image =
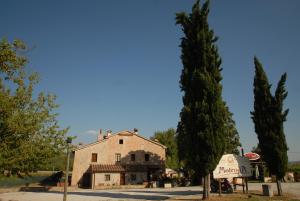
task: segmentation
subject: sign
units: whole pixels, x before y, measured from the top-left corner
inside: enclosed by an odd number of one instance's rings
[[[232,154],[227,154],[222,156],[220,161],[216,168],[213,172],[213,176],[215,179],[220,178],[224,178],[243,177],[247,177],[252,176],[250,162],[248,158]]]
[[[260,155],[256,153],[250,152],[247,153],[243,155],[248,158],[248,159],[252,161],[260,159]]]

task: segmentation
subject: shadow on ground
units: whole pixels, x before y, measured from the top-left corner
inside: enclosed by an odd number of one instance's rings
[[[30,192],[48,192],[50,188],[51,187],[41,186],[31,187],[27,186],[29,187],[20,187],[19,191]]]
[[[170,198],[171,197],[175,196],[196,195],[202,192],[200,191],[166,191],[168,192],[162,191],[140,191],[128,190],[130,191],[117,192],[119,191],[113,192],[69,192],[68,195],[90,196],[96,197],[100,197],[110,199],[108,198],[115,199],[127,199],[146,200],[165,200]],[[48,192],[47,193],[63,194],[63,192],[59,192],[52,191]],[[42,193],[44,192],[39,192]]]
[[[174,196],[179,195],[177,196],[182,195],[193,195],[202,194],[202,191],[193,191],[189,190],[181,191],[141,191],[129,190],[125,192],[141,193],[154,193],[168,195]]]

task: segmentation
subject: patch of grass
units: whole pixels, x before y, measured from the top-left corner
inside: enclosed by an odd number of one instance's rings
[[[46,175],[35,175],[31,176],[24,176],[24,178],[16,177],[18,176],[4,177],[0,177],[0,187],[14,187],[27,185],[40,183],[43,180],[49,176]]]

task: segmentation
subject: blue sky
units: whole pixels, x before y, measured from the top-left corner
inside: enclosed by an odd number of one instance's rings
[[[58,97],[57,101],[60,105],[58,112],[61,127],[71,126],[69,134],[78,136],[76,142],[93,142],[96,138],[96,133],[101,128],[105,130],[110,129],[114,132],[138,128],[140,133],[147,137],[152,136],[155,131],[176,127],[182,105],[182,95],[179,88],[179,79],[182,67],[179,46],[182,35],[180,26],[175,25],[175,13],[181,11],[190,12],[194,1],[168,0],[161,1],[157,0],[98,1],[94,0],[84,1],[34,1],[0,0],[0,37],[10,39],[23,39],[32,50],[28,53],[30,70],[41,73],[41,81],[36,90],[56,93]],[[289,93],[284,106],[290,109],[285,128],[290,160],[300,160],[299,135],[300,70],[299,66],[300,22],[300,1],[258,0],[245,1],[233,0],[222,1],[212,0],[209,22],[219,39],[217,43],[223,62],[223,97],[233,113],[244,149],[248,151],[258,143],[250,115],[253,105],[253,81],[254,71],[253,58],[256,54],[262,63],[271,83],[276,86],[282,73],[287,72],[288,76],[286,86]]]

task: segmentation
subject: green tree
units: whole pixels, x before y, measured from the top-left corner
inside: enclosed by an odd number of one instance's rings
[[[60,129],[56,120],[57,114],[53,111],[59,106],[55,103],[56,95],[40,93],[35,96],[34,88],[38,82],[39,78],[37,73],[27,74],[25,67],[28,63],[26,57],[22,56],[26,51],[26,47],[24,43],[18,40],[14,41],[12,44],[5,40],[0,41],[0,168],[14,173],[35,171],[47,164],[52,157],[64,147],[64,142],[65,134],[68,129]]]
[[[176,169],[180,168],[180,166],[178,158],[178,149],[176,139],[176,134],[175,129],[171,128],[165,131],[156,131],[151,139],[153,140],[157,139],[159,142],[167,147],[166,154],[166,165],[167,167],[172,169]]]
[[[214,170],[225,150],[225,144],[226,136],[225,132],[226,112],[225,106],[221,96],[222,92],[221,80],[222,80],[220,64],[221,66],[221,62],[216,45],[217,37],[214,36],[214,32],[210,28],[207,20],[209,12],[209,1],[206,1],[201,7],[198,0],[194,5],[190,14],[180,13],[176,13],[176,24],[180,24],[185,35],[181,40],[181,47],[182,53],[181,57],[183,66],[180,82],[180,86],[183,93],[183,107],[180,114],[181,119],[178,125],[178,138],[180,158],[185,160],[185,163],[188,168],[194,170],[196,174],[204,176],[203,200],[209,198],[210,173]]]
[[[259,142],[259,146],[264,161],[266,161],[270,173],[276,175],[278,194],[282,196],[282,192],[280,180],[283,178],[287,169],[287,165],[288,161],[287,152],[288,149],[285,137],[283,124],[286,119],[287,113],[288,115],[288,110],[283,111],[283,100],[287,97],[287,93],[284,86],[286,81],[286,73],[282,75],[280,80],[278,83],[274,96],[270,93],[271,86],[261,64],[257,58],[254,58],[255,69],[254,86],[254,110],[255,111],[251,112],[253,121],[255,126],[255,131],[257,135]]]
[[[225,153],[232,154],[239,154],[238,146],[241,146],[239,135],[235,125],[235,121],[233,119],[233,113],[230,112],[228,107],[226,105],[225,107],[226,111],[225,118],[225,128],[224,130],[226,138],[225,141]]]

